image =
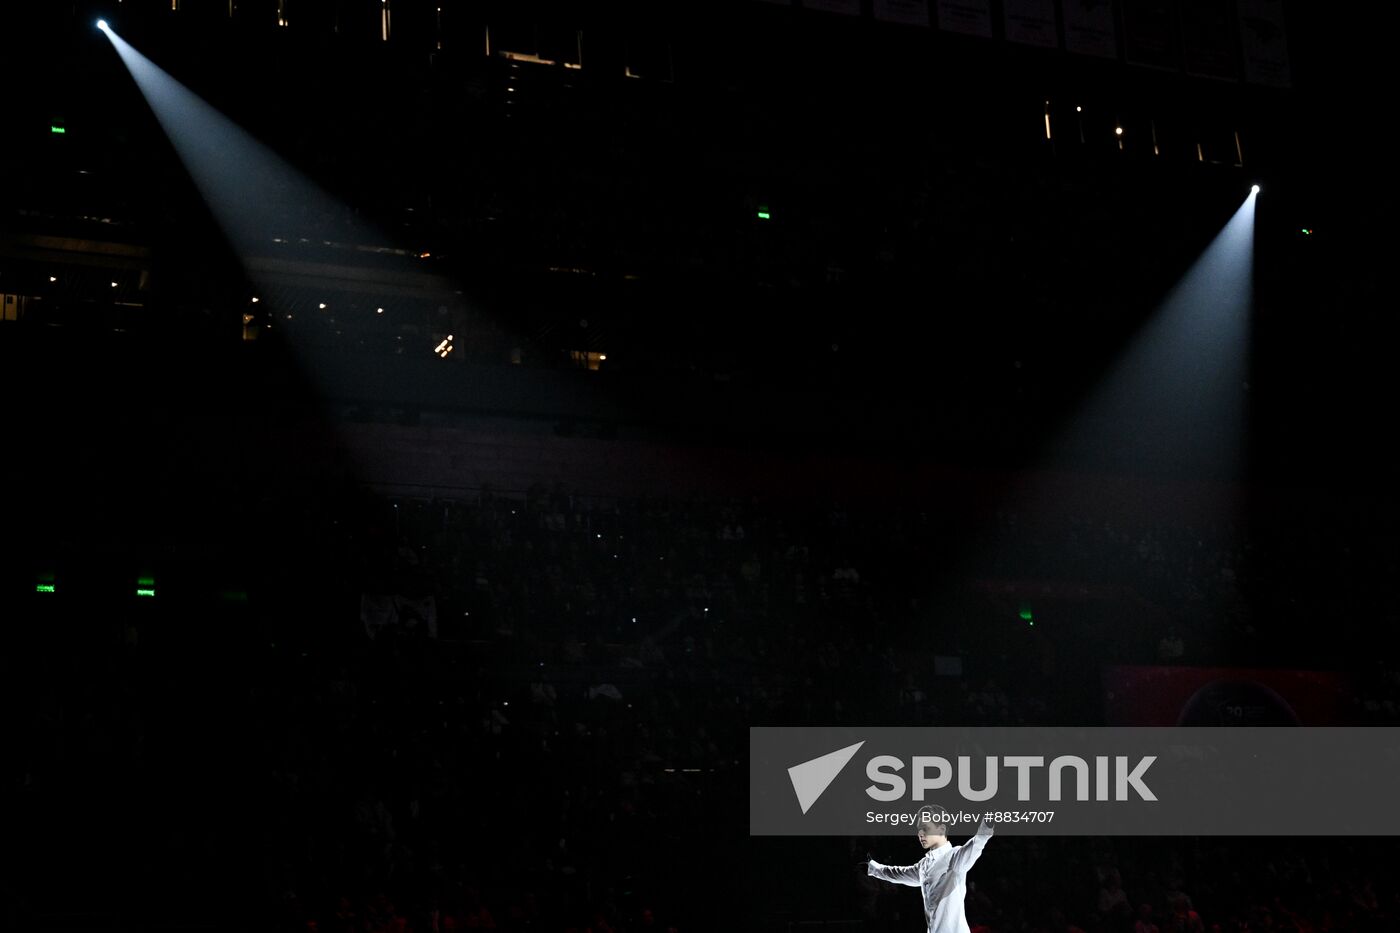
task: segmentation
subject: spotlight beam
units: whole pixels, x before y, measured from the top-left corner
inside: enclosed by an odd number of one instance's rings
[[[382,232],[356,221],[349,206],[332,197],[272,151],[141,54],[111,28],[102,29],[123,62],[195,184],[258,293],[271,296],[291,277],[307,274],[352,292],[369,280],[384,284],[375,297],[382,300],[382,290],[425,295],[463,294],[438,275],[377,269],[352,262],[300,258],[298,247],[304,243],[311,247],[349,244],[373,253],[394,246]],[[321,392],[349,397],[399,396],[418,391],[416,376],[404,365],[376,360],[366,366],[366,358],[355,352],[324,352],[290,327],[277,333],[298,353]],[[376,380],[377,389],[366,389],[366,376]],[[333,324],[330,310],[324,313],[327,327]],[[276,247],[273,242],[298,244],[294,247]],[[450,346],[441,350],[439,358],[448,358]],[[586,387],[583,393],[592,394],[602,390]],[[425,358],[432,344],[421,347]]]
[[[1081,410],[1060,445],[1057,457],[1076,461],[1103,451],[1152,467],[1216,467],[1232,473],[1240,464],[1244,426],[1244,383],[1247,378],[1249,317],[1252,304],[1252,271],[1257,185],[1164,301]]]
[[[355,222],[351,208],[332,197],[270,149],[141,54],[109,27],[103,28],[230,242],[243,258],[266,253],[273,234],[292,235],[316,244],[325,240],[346,241],[369,246],[389,246],[383,237]]]

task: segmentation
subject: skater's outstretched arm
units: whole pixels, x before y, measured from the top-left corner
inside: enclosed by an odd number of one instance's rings
[[[957,847],[952,854],[949,866],[949,872],[965,872],[970,869],[980,856],[987,842],[993,834],[993,829],[992,825],[983,820],[979,826],[977,833],[966,843]]]
[[[907,866],[893,866],[881,864],[872,859],[867,862],[868,875],[888,882],[916,887],[920,885],[918,864]]]

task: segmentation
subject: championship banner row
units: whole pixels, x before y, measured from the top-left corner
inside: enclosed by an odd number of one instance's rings
[[[1265,86],[1290,87],[1291,79],[1282,0],[1058,0],[999,0],[1002,35],[1007,41],[1102,58],[1124,59],[1131,64],[1226,80],[1243,80]],[[935,26],[942,31],[994,39],[993,0],[758,0],[765,3],[860,17],[867,2],[877,21],[916,26]]]

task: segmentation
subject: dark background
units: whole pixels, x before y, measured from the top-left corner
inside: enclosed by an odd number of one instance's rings
[[[1267,669],[1274,683],[1324,683],[1332,723],[1395,723],[1395,507],[1390,452],[1394,318],[1387,308],[1386,32],[1372,11],[1285,3],[1291,87],[1244,82],[1234,4],[1115,4],[1120,57],[1100,60],[1005,41],[981,39],[774,4],[441,4],[394,1],[387,41],[378,3],[300,1],[256,2],[12,4],[1,13],[0,292],[12,300],[0,325],[0,590],[7,703],[5,911],[13,929],[428,929],[486,924],[523,929],[792,929],[799,922],[916,930],[911,892],[875,888],[856,867],[867,841],[748,840],[744,751],[749,724],[1120,723],[1099,672],[1115,665]],[[970,920],[1014,929],[1130,929],[1111,878],[1162,927],[1191,929],[1178,893],[1226,929],[1392,929],[1391,840],[1336,841],[1311,825],[1300,840],[996,840],[977,870]],[[1057,461],[1048,453],[1121,351],[1256,183],[1260,184],[1242,457],[1145,458],[1112,439],[1151,427],[1155,412],[1122,406],[1097,447]],[[100,15],[140,51],[344,203],[343,216],[307,220],[292,204],[268,204],[265,250],[236,257],[109,41],[91,25]],[[1224,10],[1233,63],[1215,80],[1188,75],[1179,62],[1180,23]],[[364,596],[433,599],[435,622],[366,632]],[[1129,64],[1123,50],[1137,13],[1169,23],[1162,69]],[[355,250],[371,229],[398,252]]]

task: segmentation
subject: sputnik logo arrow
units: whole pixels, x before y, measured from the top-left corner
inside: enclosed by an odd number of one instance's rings
[[[803,814],[805,814],[834,780],[850,760],[863,745],[863,741],[788,768],[788,772]]]

